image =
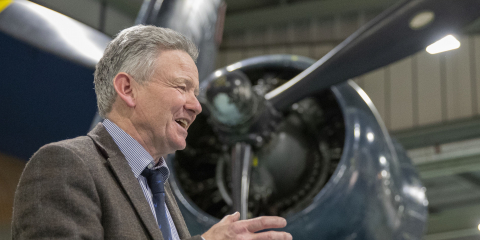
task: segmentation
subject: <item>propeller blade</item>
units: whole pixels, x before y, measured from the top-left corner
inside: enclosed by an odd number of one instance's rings
[[[247,219],[248,207],[248,198],[250,181],[251,173],[251,166],[253,157],[251,145],[242,142],[238,142],[232,150],[232,195],[233,207],[235,211],[239,211],[241,219]]]
[[[449,34],[456,33],[463,27],[480,16],[480,0],[406,0],[396,5],[387,10],[358,30],[330,52],[307,69],[286,83],[265,95],[266,99],[279,111],[285,111],[294,103],[319,91],[326,89],[331,86],[389,64],[422,50],[430,44]]]
[[[90,68],[94,69],[96,64],[102,56],[104,50],[111,39],[106,35],[88,26],[54,11],[28,1],[6,1],[10,3],[2,10],[0,7],[0,31],[8,35],[48,52]]]

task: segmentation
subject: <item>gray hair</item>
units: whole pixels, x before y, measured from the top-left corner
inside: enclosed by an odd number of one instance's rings
[[[181,34],[171,29],[149,26],[137,25],[123,30],[108,44],[103,56],[97,64],[94,76],[95,91],[97,98],[97,103],[100,116],[105,117],[111,110],[117,95],[113,85],[113,78],[120,72],[125,72],[132,76],[139,84],[144,84],[150,81],[155,69],[154,67],[158,56],[162,50],[181,50],[187,53],[196,61],[198,54],[198,50],[193,42]]]

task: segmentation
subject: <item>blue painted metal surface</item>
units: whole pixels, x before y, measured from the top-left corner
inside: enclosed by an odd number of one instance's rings
[[[96,100],[93,88],[93,72],[96,63],[101,56],[110,38],[104,34],[92,28],[63,15],[29,1],[12,1],[0,14],[0,66],[3,76],[0,86],[4,93],[0,97],[0,152],[26,160],[43,145],[52,142],[83,135],[87,133],[96,108]]]
[[[43,51],[0,33],[0,68],[2,72],[2,78],[0,84],[3,94],[0,95],[0,152],[26,160],[44,144],[85,134],[89,129],[91,120],[96,110],[96,100],[93,88],[93,70]]]
[[[346,130],[346,137],[343,155],[335,173],[327,184],[315,198],[312,204],[304,210],[287,219],[289,223],[285,230],[291,232],[294,238],[301,239],[358,239],[373,240],[396,239],[421,239],[427,218],[427,208],[428,202],[425,196],[425,191],[410,161],[401,148],[394,145],[379,116],[377,111],[364,91],[353,82],[350,81],[331,88],[337,98],[344,114]]]
[[[411,162],[400,145],[391,139],[375,107],[365,92],[351,80],[331,87],[331,89],[343,114],[345,129],[345,139],[343,151],[340,161],[334,173],[326,184],[306,208],[287,217],[288,226],[283,230],[291,233],[294,239],[349,239],[370,240],[401,239],[421,239],[425,229],[428,202],[425,196],[425,190]],[[179,201],[180,207],[191,232],[197,234],[205,231],[220,219],[213,217],[195,205],[180,185],[173,162],[174,156],[168,157],[169,165],[172,166],[171,185]],[[313,62],[308,58],[286,55],[272,55],[247,59],[218,70],[201,84],[205,87],[214,75],[224,74],[229,71],[276,66],[305,69]]]

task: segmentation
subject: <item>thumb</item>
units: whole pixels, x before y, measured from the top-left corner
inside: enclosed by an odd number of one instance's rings
[[[225,216],[220,222],[225,223],[230,223],[238,221],[240,217],[240,213],[238,211],[230,215]]]

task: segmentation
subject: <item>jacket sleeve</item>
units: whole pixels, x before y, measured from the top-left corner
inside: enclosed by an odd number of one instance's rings
[[[36,153],[26,165],[15,194],[12,228],[12,239],[103,239],[103,230],[101,222],[101,213],[100,202],[93,179],[83,160],[72,150],[60,145],[51,144],[43,147]]]

